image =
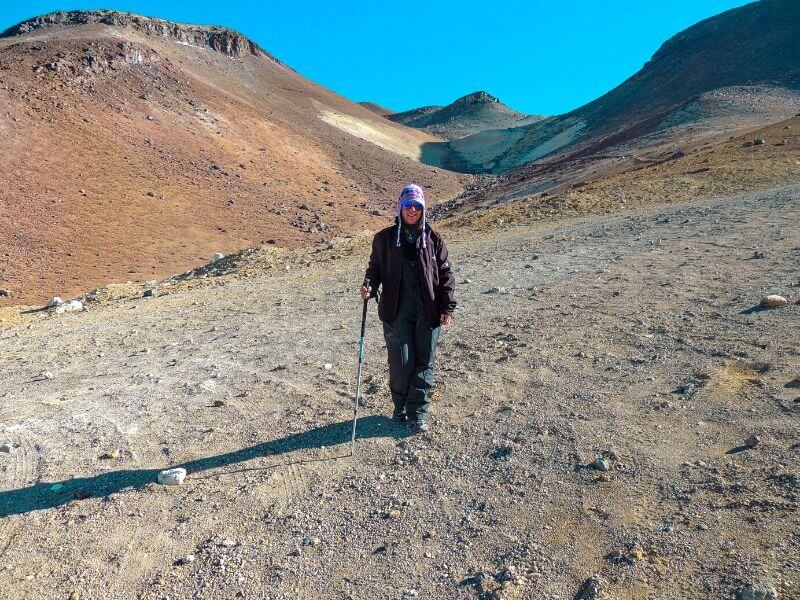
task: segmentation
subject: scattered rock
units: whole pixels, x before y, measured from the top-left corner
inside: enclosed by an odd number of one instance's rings
[[[4,289],[0,289],[0,297],[10,297],[12,296],[12,292],[8,290]]]
[[[606,598],[607,596],[604,590],[606,586],[606,582],[598,574],[586,580],[575,597],[575,600],[600,600]]]
[[[219,252],[215,252],[212,256],[210,262],[212,264],[216,263],[224,258],[224,254],[223,254]]]
[[[158,290],[155,288],[151,288],[144,291],[143,296],[145,297],[154,297],[158,296]]]
[[[486,291],[487,294],[504,294],[508,293],[506,289],[503,287],[493,287]]]
[[[226,539],[222,541],[220,545],[223,547],[229,548],[233,547],[237,545],[237,542],[233,540],[229,539]]]
[[[220,399],[213,401],[213,407],[222,407],[226,405],[226,403],[222,400],[218,400]]]
[[[45,379],[49,380],[54,378],[54,374],[52,372],[46,371],[40,374],[41,379]]]
[[[747,585],[738,592],[736,596],[737,600],[778,600],[778,593],[772,585],[765,581],[760,581],[753,584]]]
[[[782,296],[778,295],[769,295],[760,300],[760,306],[766,308],[770,308],[783,307],[789,305],[789,300]]]
[[[157,195],[152,191],[148,191],[147,194],[147,196],[151,197],[155,197]]]
[[[62,314],[72,312],[79,312],[84,310],[84,306],[82,302],[78,300],[72,300],[56,306],[55,309],[55,313]]]
[[[759,445],[761,441],[759,437],[755,435],[751,435],[744,440],[744,445],[750,448],[754,448]]]
[[[119,458],[121,454],[118,449],[113,449],[107,452],[106,452],[99,456],[99,460],[106,460],[115,459]]]
[[[764,145],[765,141],[763,138],[755,138],[753,141],[753,145],[757,146],[762,145]]]
[[[742,147],[747,148],[751,147],[753,146],[753,142],[749,141],[742,143]]]
[[[181,485],[186,477],[186,470],[182,468],[174,468],[162,471],[158,475],[157,480],[159,484],[166,485]]]
[[[323,365],[325,370],[328,370],[332,369],[333,365],[330,363],[326,363]]]
[[[681,158],[685,156],[685,152],[681,150],[679,150],[672,155],[670,157],[671,160],[675,160]]]
[[[45,305],[46,308],[52,308],[64,303],[63,299],[59,297],[53,297],[48,300]]]
[[[187,555],[187,556],[177,559],[173,564],[177,566],[181,566],[184,565],[189,564],[195,561],[195,556],[192,554]]]
[[[611,469],[611,465],[609,461],[605,458],[600,458],[595,461],[589,465],[589,467],[602,472],[607,472]]]
[[[0,446],[0,453],[5,453],[9,454],[13,453],[13,448],[11,444],[5,443],[1,445]]]

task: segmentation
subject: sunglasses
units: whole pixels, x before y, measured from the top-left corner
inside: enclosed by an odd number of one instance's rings
[[[409,200],[405,200],[400,206],[404,209],[412,209],[416,211],[423,211],[423,205],[418,202],[413,201]]]

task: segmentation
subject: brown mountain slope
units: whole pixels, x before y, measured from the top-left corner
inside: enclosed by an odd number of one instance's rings
[[[600,98],[572,112],[519,128],[484,132],[451,142],[444,148],[436,148],[435,157],[444,156],[449,167],[471,172],[502,172],[555,154],[594,153],[650,135],[658,135],[661,130],[671,127],[677,115],[689,124],[696,115],[690,114],[695,104],[706,94],[719,90],[740,87],[769,88],[783,94],[800,89],[800,38],[796,33],[800,28],[800,4],[795,0],[760,0],[700,22],[668,40],[639,72]],[[776,112],[767,119],[774,122],[787,118],[794,100],[788,106],[776,107]],[[748,111],[746,106],[743,115],[746,121]]]
[[[455,175],[418,164],[419,146],[436,138],[389,122],[302,77],[235,32],[225,29],[178,25],[122,13],[102,11],[90,13],[62,13],[18,26],[0,38],[0,139],[5,167],[0,173],[0,240],[0,288],[12,291],[12,298],[0,297],[2,303],[40,302],[48,295],[68,296],[110,281],[157,279],[207,260],[214,251],[227,252],[273,240],[279,245],[297,246],[381,226],[392,215],[388,212],[397,189],[409,180],[427,187],[433,200],[451,197],[464,188]]]

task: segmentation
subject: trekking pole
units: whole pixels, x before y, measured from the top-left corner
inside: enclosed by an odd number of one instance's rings
[[[353,422],[351,444],[350,456],[354,456],[354,448],[355,444],[357,416],[360,396],[361,378],[361,370],[362,366],[365,337],[365,328],[369,297],[363,301],[363,306],[361,326],[360,342],[358,359],[357,376],[357,384],[354,408]],[[369,279],[366,279],[364,287],[370,288]]]

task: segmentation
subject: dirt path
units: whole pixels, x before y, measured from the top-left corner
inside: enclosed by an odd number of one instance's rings
[[[0,591],[5,597],[156,598],[465,598],[502,593],[503,598],[573,598],[590,575],[599,574],[600,598],[730,598],[742,585],[765,579],[786,598],[800,596],[799,504],[800,402],[800,305],[767,311],[749,310],[768,292],[798,299],[800,248],[800,187],[760,194],[522,229],[449,236],[458,279],[459,314],[441,343],[432,436],[409,438],[390,421],[384,350],[375,311],[371,310],[365,371],[367,393],[355,459],[347,455],[360,313],[355,294],[365,256],[343,256],[331,263],[155,297],[109,303],[75,315],[43,317],[1,331],[0,441],[14,445],[12,454],[0,453]],[[179,464],[190,472],[184,486],[171,488],[152,483],[158,470]],[[763,440],[755,449],[736,450],[751,433]],[[608,473],[585,467],[605,456]]]

